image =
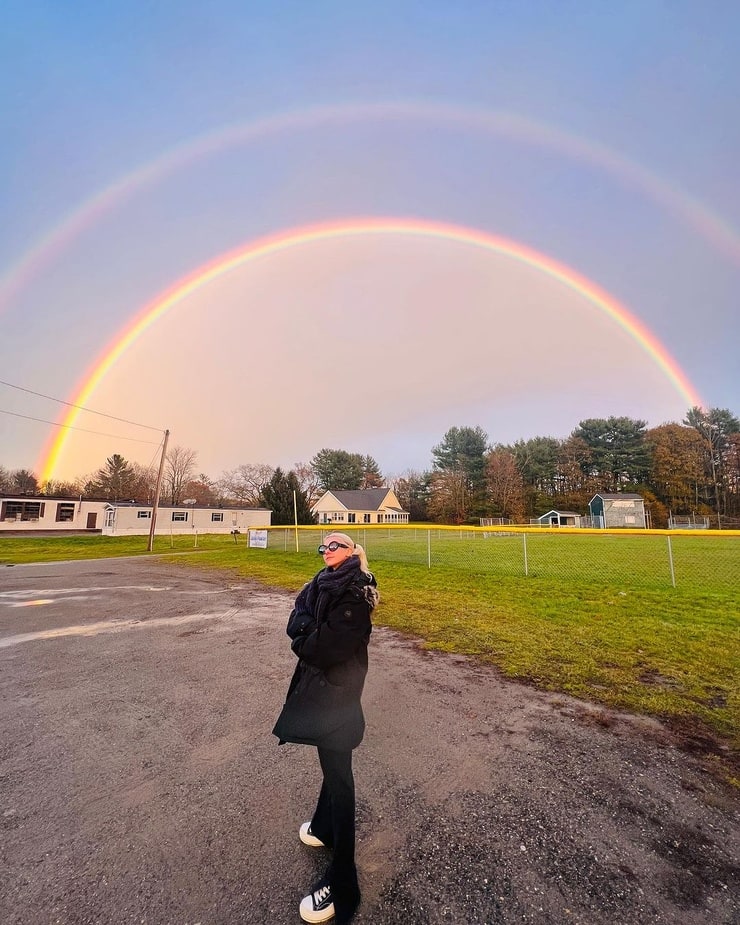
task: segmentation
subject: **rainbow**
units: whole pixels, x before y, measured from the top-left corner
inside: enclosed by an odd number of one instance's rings
[[[556,280],[586,299],[623,329],[659,367],[689,406],[702,406],[702,401],[684,373],[655,335],[611,295],[571,268],[518,242],[468,227],[419,219],[366,217],[293,228],[249,242],[218,256],[180,280],[147,304],[103,352],[90,369],[69,401],[74,405],[85,406],[101,382],[122,355],[156,322],[190,295],[216,279],[252,261],[311,243],[359,236],[396,235],[422,237],[462,243],[505,256],[531,267]],[[76,407],[66,413],[59,433],[50,439],[38,465],[42,482],[51,479],[68,440],[69,430],[81,413]]]
[[[648,197],[693,229],[736,263],[740,263],[740,234],[727,220],[695,198],[672,186],[650,170],[601,144],[516,114],[473,107],[418,101],[400,101],[316,106],[302,111],[275,114],[244,123],[228,125],[183,142],[118,179],[83,203],[51,229],[0,276],[0,310],[11,303],[47,265],[51,264],[72,241],[93,227],[95,223],[135,194],[198,161],[234,147],[291,132],[376,120],[435,124],[449,128],[503,136],[550,150],[605,171]]]

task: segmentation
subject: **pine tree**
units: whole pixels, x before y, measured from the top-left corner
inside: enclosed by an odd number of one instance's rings
[[[272,511],[271,523],[275,525],[286,525],[295,523],[296,509],[298,524],[310,524],[314,522],[308,503],[305,492],[301,490],[296,474],[292,470],[286,475],[279,466],[263,489],[260,498],[261,503]],[[295,509],[294,506],[294,491],[295,493]]]

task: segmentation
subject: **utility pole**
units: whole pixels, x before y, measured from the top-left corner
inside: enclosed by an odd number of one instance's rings
[[[163,472],[169,434],[168,428],[164,433],[164,439],[162,449],[153,505],[152,512],[148,545],[148,551],[152,552],[158,506],[159,502]]]

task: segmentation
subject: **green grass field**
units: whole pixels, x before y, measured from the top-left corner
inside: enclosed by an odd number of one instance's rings
[[[504,675],[616,708],[662,717],[696,736],[718,737],[736,750],[740,745],[740,615],[738,611],[738,537],[672,537],[676,588],[672,587],[665,536],[527,535],[528,576],[524,575],[522,535],[488,536],[446,531],[433,538],[422,528],[415,531],[351,531],[366,547],[383,596],[375,622],[421,638],[429,648],[466,654],[497,666]],[[155,553],[178,552],[177,562],[197,567],[222,569],[270,585],[296,591],[323,563],[314,550],[322,535],[318,529],[299,531],[300,552],[295,551],[295,532],[273,529],[268,549],[248,549],[244,537],[200,536],[197,551],[191,536],[156,538]],[[146,554],[146,537],[114,538],[99,537],[0,538],[0,565],[19,562]],[[432,569],[426,565],[431,546]]]

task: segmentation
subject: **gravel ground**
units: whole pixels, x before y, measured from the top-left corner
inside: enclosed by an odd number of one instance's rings
[[[0,568],[0,923],[61,923],[220,925],[231,923],[298,924],[298,902],[326,863],[325,853],[300,845],[296,831],[313,809],[320,779],[314,749],[278,745],[270,733],[294,664],[283,629],[292,597],[214,573],[203,573],[151,560],[131,559]],[[371,667],[364,701],[369,730],[354,759],[358,798],[358,863],[364,900],[354,921],[379,925],[466,923],[731,925],[740,921],[737,792],[708,774],[700,757],[682,752],[657,721],[618,714],[501,679],[494,670],[458,657],[427,653],[392,631],[377,628],[370,645]]]

